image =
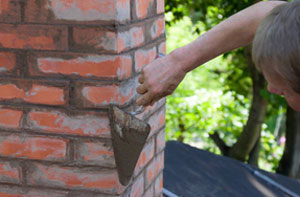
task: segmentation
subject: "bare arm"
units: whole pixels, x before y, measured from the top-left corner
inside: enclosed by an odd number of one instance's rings
[[[136,101],[138,105],[147,105],[152,104],[158,100],[172,93],[183,79],[187,73],[202,64],[219,55],[239,47],[249,44],[253,39],[257,28],[261,20],[275,7],[283,3],[282,1],[268,1],[258,3],[243,10],[225,20],[207,32],[191,43],[175,50],[166,56],[158,59],[146,66],[143,70],[139,80],[140,85],[138,86],[137,91],[142,96]]]
[[[280,1],[268,1],[266,2],[260,2],[253,5],[241,11],[227,19],[222,22],[191,43],[183,47],[173,51],[171,54],[174,58],[182,62],[183,69],[187,72],[204,63],[224,53],[248,44],[253,40],[256,30],[261,20],[275,7],[286,2]]]

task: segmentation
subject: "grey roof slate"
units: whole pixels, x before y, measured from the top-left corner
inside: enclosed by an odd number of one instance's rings
[[[230,158],[213,154],[209,152],[201,150],[179,142],[174,141],[170,141],[166,143],[165,156],[164,183],[164,188],[179,196],[186,197],[236,197],[249,197],[278,197],[289,196],[280,190],[267,183],[267,182],[256,176],[245,166],[246,164]],[[258,171],[271,178],[285,187],[289,190],[300,195],[300,183],[296,180],[280,175],[260,170]]]

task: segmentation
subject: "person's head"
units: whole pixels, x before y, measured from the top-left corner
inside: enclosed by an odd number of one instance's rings
[[[296,2],[282,4],[273,9],[262,21],[258,28],[254,38],[252,52],[253,60],[257,68],[262,71],[268,83],[268,88],[270,92],[277,94],[284,95],[287,101],[292,108],[300,112],[300,1],[294,1]]]

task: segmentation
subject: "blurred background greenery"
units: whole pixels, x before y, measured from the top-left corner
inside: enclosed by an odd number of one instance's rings
[[[212,60],[190,72],[172,95],[167,98],[167,113],[166,140],[177,140],[217,154],[221,154],[235,158],[269,171],[278,172],[292,177],[299,178],[299,169],[292,174],[288,170],[292,167],[284,164],[283,154],[286,142],[287,105],[284,98],[271,94],[266,91],[265,81],[260,89],[254,88],[254,84],[259,73],[255,69],[247,57],[247,52],[244,47],[227,53]],[[166,21],[167,53],[189,43],[223,20],[242,9],[259,1],[241,0],[227,1],[215,0],[166,0]],[[256,137],[250,138],[257,144],[243,154],[235,154],[233,149],[242,149],[238,145],[239,137],[250,128],[250,133],[258,133]],[[263,122],[258,123],[258,128],[253,132],[250,127],[254,124],[251,120],[257,116],[263,117]],[[261,98],[257,105],[254,97]],[[257,108],[261,109],[260,115],[256,114]],[[293,153],[292,157],[299,153]],[[296,133],[300,131],[292,130]],[[290,165],[299,165],[295,163]]]

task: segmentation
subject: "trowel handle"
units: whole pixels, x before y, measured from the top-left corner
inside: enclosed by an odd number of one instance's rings
[[[137,115],[143,112],[144,112],[144,111],[146,107],[144,106],[140,106],[138,109],[133,112],[130,112],[131,115]],[[162,57],[166,55],[162,53],[158,53],[156,57],[156,59]]]
[[[166,55],[162,53],[159,53],[156,55],[156,59],[162,57],[164,57]]]
[[[137,115],[143,112],[144,112],[144,111],[146,107],[144,106],[140,106],[138,109],[132,112],[129,113],[132,115]]]

